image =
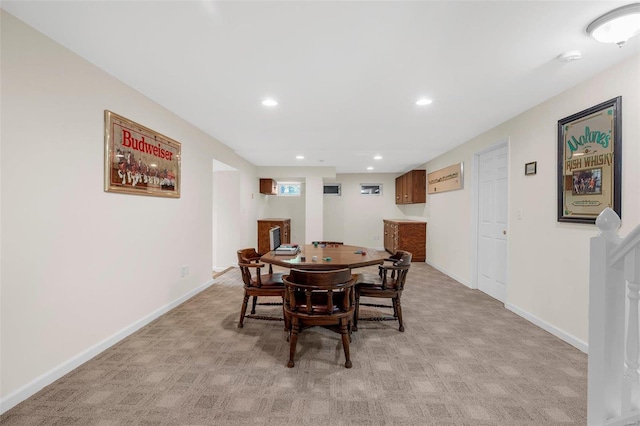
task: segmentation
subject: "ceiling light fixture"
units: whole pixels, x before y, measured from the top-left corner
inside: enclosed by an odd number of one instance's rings
[[[371,166],[367,167],[367,170],[371,170],[375,169]]]
[[[374,155],[374,160],[381,160],[382,158],[382,156],[380,155],[376,155],[375,157]]]
[[[298,155],[297,154],[296,159],[300,159],[299,160],[306,158],[302,155]]]
[[[621,47],[630,38],[640,34],[640,3],[634,3],[614,9],[601,16],[588,25],[586,29],[587,33],[596,40],[605,43],[614,43]]]
[[[424,106],[429,105],[433,102],[432,101],[431,99],[422,98],[416,101],[416,105],[420,106]]]
[[[262,103],[264,106],[268,106],[270,107],[278,105],[278,102],[273,99],[269,98],[262,101]]]

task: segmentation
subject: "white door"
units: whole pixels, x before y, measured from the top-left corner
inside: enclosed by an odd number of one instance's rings
[[[504,145],[480,155],[478,159],[478,253],[478,288],[489,295],[502,302],[506,301],[507,270],[508,192],[508,146]]]

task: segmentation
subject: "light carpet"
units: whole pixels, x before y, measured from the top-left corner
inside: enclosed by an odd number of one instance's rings
[[[351,347],[352,369],[344,369],[344,356],[339,335],[318,327],[304,331],[299,337],[295,368],[287,369],[288,347],[282,322],[246,319],[244,329],[236,328],[243,294],[240,272],[235,268],[216,278],[212,286],[47,387],[0,417],[1,425],[405,425],[586,425],[587,375],[587,355],[504,308],[502,304],[479,291],[472,290],[423,263],[413,263],[402,299],[406,332],[397,331],[397,322],[360,322],[358,331],[353,333]],[[258,312],[278,314],[282,307],[258,306]],[[372,315],[379,309],[362,307],[361,316]],[[376,272],[375,266],[356,271]]]

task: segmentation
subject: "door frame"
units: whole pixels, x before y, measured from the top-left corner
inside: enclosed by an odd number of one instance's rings
[[[478,289],[478,249],[479,229],[478,225],[479,215],[479,157],[486,153],[505,146],[507,147],[507,153],[508,159],[510,154],[510,137],[506,137],[499,140],[493,144],[481,150],[474,153],[472,159],[472,186],[471,195],[472,193],[471,223],[471,289]],[[510,209],[510,199],[509,195],[510,181],[510,164],[509,162],[507,176],[507,200],[508,212]],[[508,286],[509,280],[509,272],[508,267],[509,251],[507,248],[507,269],[506,273]],[[507,241],[507,247],[509,247],[509,235]]]
[[[241,218],[245,216],[244,208],[241,207],[240,194],[240,178],[239,170],[215,159],[212,159],[212,173],[211,177],[212,185],[212,205],[211,209],[212,217],[212,227],[211,240],[212,250],[211,254],[212,270],[215,272],[221,272],[236,264],[237,260],[235,250],[230,251],[229,246],[231,238],[227,235],[221,235],[220,228],[227,230],[234,230],[247,228],[244,226],[240,226],[238,222]],[[228,185],[224,189],[225,193],[231,194],[232,198],[230,204],[228,197],[226,199],[221,196],[220,183],[221,175],[225,173],[233,173],[233,177],[229,178],[231,175],[225,178]],[[227,220],[230,215],[239,219],[229,222]],[[235,238],[240,241],[244,239],[242,235]],[[220,201],[224,199],[225,202]]]

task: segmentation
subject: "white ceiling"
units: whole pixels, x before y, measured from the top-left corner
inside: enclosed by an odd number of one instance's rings
[[[606,1],[384,1],[253,1],[1,1],[2,8],[227,145],[258,166],[335,166],[337,173],[362,173],[371,165],[375,172],[404,172],[423,163],[625,59],[640,52],[640,37],[635,37],[622,48],[595,42],[584,33],[587,25],[601,14],[630,2]],[[555,59],[560,53],[576,49],[581,51],[584,59],[566,64]],[[260,104],[265,97],[277,98],[279,106],[269,109]],[[433,99],[433,104],[422,108],[414,105],[419,96]],[[373,160],[374,153],[384,156],[382,160]],[[296,154],[304,154],[305,160],[295,160]]]

